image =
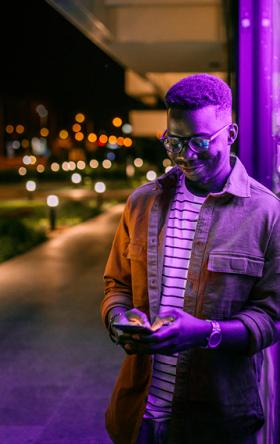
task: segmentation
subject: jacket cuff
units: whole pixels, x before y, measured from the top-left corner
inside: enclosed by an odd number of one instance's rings
[[[273,344],[277,339],[277,331],[276,326],[273,320],[266,314],[252,310],[246,310],[235,315],[230,319],[236,319],[241,321],[245,326],[248,330],[250,334],[249,339],[249,344],[248,348],[247,353],[250,356]]]
[[[124,294],[116,294],[105,297],[101,305],[101,312],[102,320],[105,325],[106,328],[108,329],[109,324],[108,315],[111,309],[117,307],[122,307],[126,309],[127,310],[129,310],[134,307],[132,306],[130,297]]]

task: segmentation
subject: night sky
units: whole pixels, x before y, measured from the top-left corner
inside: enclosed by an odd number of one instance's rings
[[[21,119],[23,114],[35,103],[43,103],[56,114],[57,125],[65,125],[78,110],[91,115],[98,126],[105,126],[115,114],[126,116],[127,112],[130,108],[145,108],[140,103],[126,95],[124,91],[124,69],[91,42],[79,31],[43,0],[29,0],[25,2],[21,1],[10,0],[1,6],[1,39],[2,69],[1,94],[4,100],[4,120]]]

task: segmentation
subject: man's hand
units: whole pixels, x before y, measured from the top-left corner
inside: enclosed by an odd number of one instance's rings
[[[121,335],[119,338],[119,342],[128,354],[152,354],[157,353],[169,355],[197,346],[203,345],[205,339],[210,335],[211,329],[211,324],[206,321],[197,318],[179,309],[172,309],[161,314],[160,318],[165,317],[163,318],[169,317],[174,319],[174,321],[161,327],[154,333],[147,335],[134,334],[132,335]]]
[[[146,314],[140,310],[134,308],[124,312],[120,314],[115,318],[114,317],[114,321],[125,323],[126,320],[130,324],[135,321],[135,325],[140,325],[144,327],[151,327],[150,323]],[[133,343],[133,338],[140,336],[138,335],[132,335],[127,333],[121,332],[112,325],[111,326],[111,331],[113,335],[117,338],[117,343],[121,345],[128,354],[132,354],[128,348],[126,348],[126,345]]]

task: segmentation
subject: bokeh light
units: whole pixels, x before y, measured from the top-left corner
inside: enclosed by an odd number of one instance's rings
[[[48,129],[44,127],[45,128],[41,128],[40,133],[41,136],[43,137],[47,137],[49,135],[49,131]]]
[[[88,141],[94,143],[92,142],[96,142],[97,138],[97,135],[94,133],[89,133],[88,136]]]
[[[167,158],[165,158],[162,162],[163,166],[166,167],[173,165],[172,164],[171,160]]]
[[[104,169],[110,169],[112,165],[112,162],[110,160],[106,159],[104,161],[103,159],[102,165]]]
[[[68,164],[68,168],[70,171],[74,171],[76,168],[76,163],[73,161],[69,161]]]
[[[143,162],[144,163],[142,158],[135,158],[134,161],[134,165],[139,168],[143,166]]]
[[[73,124],[72,128],[73,132],[76,132],[77,133],[81,131],[81,125],[77,123],[76,123],[74,124]]]
[[[99,137],[99,142],[103,144],[106,144],[108,142],[108,138],[107,135],[103,134],[102,133]]]
[[[28,139],[23,139],[21,143],[22,147],[25,149],[27,149],[28,148],[30,144]]]
[[[59,204],[59,199],[57,195],[51,195],[47,196],[47,205],[50,207],[57,207]]]
[[[28,170],[24,167],[20,167],[18,170],[19,175],[22,176],[26,175],[27,171]]]
[[[80,170],[82,170],[86,168],[86,164],[83,160],[79,160],[77,163],[77,168]]]
[[[146,174],[146,176],[147,180],[152,181],[156,179],[157,175],[155,171],[151,170],[149,170]]]
[[[84,134],[81,132],[77,132],[75,135],[75,139],[80,142],[81,141],[84,139]]]
[[[38,113],[41,118],[44,118],[48,116],[48,112],[46,108],[43,104],[39,104],[36,108],[36,112]]]
[[[94,190],[98,193],[104,193],[106,190],[106,186],[104,182],[96,182],[94,186]]]
[[[38,164],[36,169],[38,173],[43,173],[45,170],[45,166],[41,164]]]
[[[123,143],[125,147],[131,147],[133,143],[132,139],[128,137],[124,138],[124,139]]]
[[[7,125],[5,129],[7,130],[5,131],[9,134],[12,134],[14,131],[14,126],[9,124],[10,125]]]
[[[64,129],[59,132],[59,137],[64,140],[68,138],[69,135],[67,130]]]
[[[115,117],[112,121],[113,125],[116,127],[120,127],[122,124],[122,119],[119,117]]]
[[[113,135],[111,135],[108,140],[110,142],[108,143],[113,145],[117,143],[117,137]]]
[[[126,167],[126,175],[129,177],[133,177],[135,173],[135,167],[133,165],[129,164]]]
[[[89,163],[90,167],[94,169],[98,167],[99,166],[99,162],[95,159],[91,159]]]
[[[122,132],[125,134],[130,134],[132,131],[132,126],[129,124],[127,123],[123,125],[122,128]]]
[[[32,155],[30,157],[30,162],[32,165],[36,165],[34,164],[38,161],[37,160],[36,156]]]
[[[85,118],[85,115],[82,113],[77,113],[75,116],[75,120],[79,123],[80,123],[84,122]]]
[[[31,164],[31,160],[29,155],[25,155],[25,157],[24,155],[22,161],[24,165],[29,165]]]
[[[50,169],[54,172],[58,172],[60,170],[60,166],[57,162],[53,162],[50,166]]]
[[[69,166],[67,161],[65,161],[62,163],[62,167],[63,171],[69,171]]]
[[[17,140],[16,140],[12,142],[12,148],[16,150],[20,148],[20,142]]]
[[[19,134],[23,134],[25,130],[24,126],[20,124],[19,123],[16,127],[16,132]]]
[[[74,184],[78,184],[81,183],[82,179],[82,176],[78,173],[73,173],[71,176],[71,180]]]
[[[123,146],[124,140],[125,139],[121,136],[117,138],[117,141],[118,145]]]
[[[31,180],[29,180],[27,181],[25,186],[27,191],[32,192],[34,192],[35,191],[37,186],[35,181]]]

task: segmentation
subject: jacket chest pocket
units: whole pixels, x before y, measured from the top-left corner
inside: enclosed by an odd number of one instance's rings
[[[147,273],[147,252],[146,243],[135,242],[131,242],[128,246],[127,257],[130,261],[131,278],[132,290],[132,294],[134,307],[141,308],[145,310],[148,305]]]
[[[244,275],[256,277],[261,277],[263,272],[264,262],[263,258],[244,256],[240,255],[236,256],[232,256],[228,254],[214,253],[209,253],[208,268],[207,266],[208,271],[223,273],[241,274]]]
[[[205,313],[214,314],[221,319],[229,318],[233,315],[240,311],[250,297],[250,293],[257,279],[262,277],[264,265],[264,259],[260,257],[255,257],[243,254],[233,254],[225,252],[210,252],[207,265],[205,295]]]

